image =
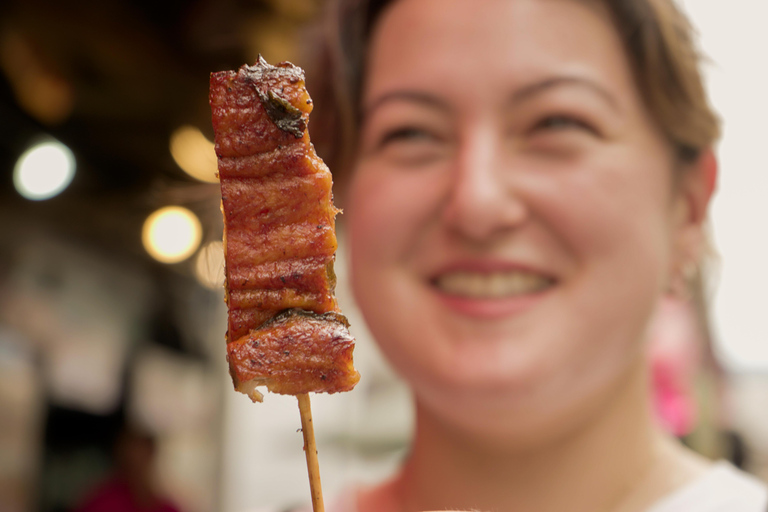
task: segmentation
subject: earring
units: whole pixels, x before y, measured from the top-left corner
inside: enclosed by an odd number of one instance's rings
[[[698,272],[698,263],[692,260],[687,260],[675,268],[669,284],[669,294],[686,302],[692,299],[692,293],[691,289]]]

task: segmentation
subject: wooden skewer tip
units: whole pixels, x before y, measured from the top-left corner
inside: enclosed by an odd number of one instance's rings
[[[317,449],[315,440],[313,423],[309,396],[306,392],[297,395],[301,417],[302,430],[304,441],[304,448],[307,464],[312,502],[313,512],[324,512],[324,507],[320,477]]]

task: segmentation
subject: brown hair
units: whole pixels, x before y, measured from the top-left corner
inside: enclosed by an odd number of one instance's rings
[[[709,104],[700,68],[701,58],[694,41],[694,32],[689,21],[673,0],[598,0],[606,6],[613,17],[648,109],[676,152],[681,163],[693,162],[705,150],[716,142],[720,134],[719,120]],[[361,91],[368,45],[371,33],[383,10],[395,0],[339,0],[333,2],[326,40],[320,54],[312,55],[309,61],[319,67],[308,69],[310,86],[318,111],[313,117],[313,124],[321,126],[313,130],[313,139],[321,155],[342,180],[349,169],[355,152]]]

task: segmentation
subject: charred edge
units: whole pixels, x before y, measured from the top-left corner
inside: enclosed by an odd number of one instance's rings
[[[267,328],[276,324],[287,322],[294,318],[299,317],[307,318],[308,320],[325,321],[334,322],[344,326],[345,328],[349,328],[349,323],[345,316],[339,313],[333,311],[322,313],[317,313],[310,311],[297,308],[291,308],[283,311],[261,324],[258,328],[252,330],[251,332]]]
[[[306,128],[306,121],[303,119],[301,111],[292,105],[285,99],[270,90],[266,94],[257,88],[256,91],[266,112],[275,125],[280,129],[291,134],[298,139],[302,137]]]
[[[257,61],[253,66],[244,66],[240,69],[245,78],[254,88],[269,117],[278,128],[293,135],[297,139],[302,137],[306,129],[306,121],[302,115],[302,111],[295,107],[287,100],[271,90],[264,92],[260,86],[267,76],[279,77],[293,83],[303,80],[303,71],[298,67],[288,62],[281,63],[277,66],[271,66],[260,54]]]

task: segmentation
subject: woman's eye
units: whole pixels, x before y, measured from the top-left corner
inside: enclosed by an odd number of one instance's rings
[[[407,142],[430,141],[436,140],[438,138],[425,130],[414,127],[405,127],[387,131],[381,138],[379,145],[381,147],[385,146],[393,142]]]
[[[373,139],[374,143],[369,154],[398,166],[414,167],[432,163],[444,156],[448,147],[446,139],[434,129],[424,128],[416,126],[403,125],[384,131]]]
[[[556,131],[574,129],[584,130],[592,134],[597,134],[597,131],[589,124],[575,117],[556,115],[554,116],[549,116],[536,123],[534,127],[534,131],[541,130],[549,131],[550,130]]]
[[[603,138],[601,133],[590,123],[571,115],[549,115],[539,119],[528,132],[524,133],[525,147],[529,150],[538,155],[547,157],[566,158],[574,157],[581,154],[593,144]]]

